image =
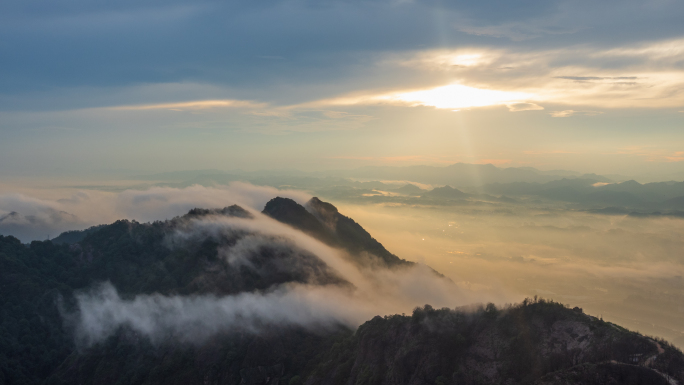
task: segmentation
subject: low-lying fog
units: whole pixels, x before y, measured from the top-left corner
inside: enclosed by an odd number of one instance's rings
[[[661,336],[682,347],[684,340],[684,218],[647,218],[599,215],[550,207],[545,209],[512,206],[492,209],[475,209],[458,206],[439,207],[380,204],[357,205],[337,204],[341,211],[356,220],[389,249],[403,258],[426,263],[471,290],[497,292],[503,290],[520,297],[537,295],[582,308],[587,312],[644,334]]]

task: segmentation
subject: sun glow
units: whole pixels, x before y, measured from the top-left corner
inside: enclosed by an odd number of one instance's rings
[[[467,67],[479,65],[483,62],[483,54],[461,54],[459,55],[455,55],[451,57],[448,61],[450,65],[454,66],[458,66]]]
[[[528,93],[503,91],[474,88],[458,84],[449,85],[426,90],[392,94],[381,98],[387,100],[408,103],[413,106],[430,106],[442,109],[456,109],[489,106],[507,104],[518,102],[522,102],[535,96]]]

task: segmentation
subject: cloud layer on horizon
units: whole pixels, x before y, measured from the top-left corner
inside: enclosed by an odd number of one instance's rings
[[[33,240],[42,240],[49,236],[55,237],[64,231],[84,229],[92,225],[108,224],[120,219],[136,220],[142,222],[169,219],[186,213],[193,208],[222,208],[235,204],[260,212],[268,201],[277,196],[292,198],[302,204],[312,197],[305,192],[290,190],[281,190],[271,187],[255,186],[247,183],[235,182],[226,186],[206,187],[197,185],[184,188],[154,187],[144,190],[126,190],[119,193],[110,193],[98,191],[78,191],[65,198],[53,199],[39,199],[23,194],[10,194],[0,195],[0,235],[12,235],[25,242]]]

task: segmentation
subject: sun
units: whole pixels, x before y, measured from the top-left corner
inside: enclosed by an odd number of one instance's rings
[[[459,84],[452,84],[431,89],[407,92],[396,93],[382,97],[383,99],[398,102],[407,103],[413,106],[429,106],[441,109],[458,109],[489,106],[506,104],[525,101],[535,96],[528,93],[481,89],[466,86]]]

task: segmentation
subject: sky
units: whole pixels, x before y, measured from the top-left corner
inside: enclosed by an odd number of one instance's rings
[[[512,1],[372,0],[160,1],[6,0],[0,4],[0,177],[47,176],[96,176],[111,173],[135,174],[194,169],[250,170],[288,168],[307,170],[345,169],[367,165],[444,165],[457,162],[490,163],[503,167],[531,166],[544,170],[561,169],[608,174],[676,174],[684,171],[684,2],[674,0],[637,1],[533,0]]]

